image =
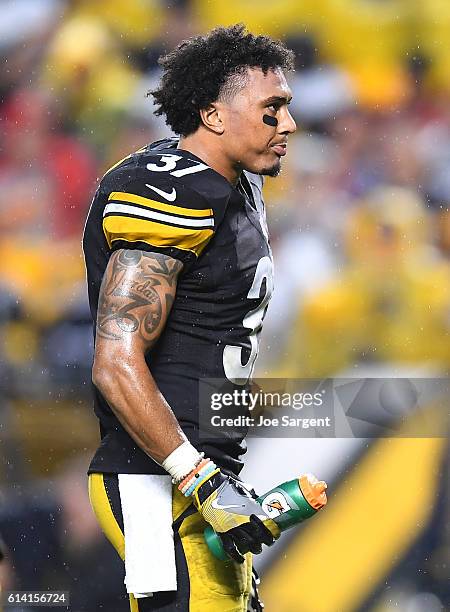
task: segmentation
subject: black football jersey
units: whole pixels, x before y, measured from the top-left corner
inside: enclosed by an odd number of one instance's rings
[[[241,390],[251,376],[258,349],[258,336],[273,287],[273,268],[261,192],[262,177],[244,172],[236,187],[190,152],[177,149],[176,139],[167,139],[148,146],[129,156],[111,168],[101,181],[88,214],[83,241],[91,313],[95,323],[101,281],[111,253],[117,249],[138,249],[166,254],[183,262],[184,266],[178,278],[175,299],[163,333],[145,358],[152,375],[190,441],[225,470],[238,474],[242,466],[241,456],[245,451],[245,430],[226,431],[219,439],[205,439],[199,433],[199,381],[206,379],[223,379]],[[100,421],[101,443],[91,463],[90,471],[164,474],[162,468],[140,449],[121,425],[99,391],[94,388],[96,414]]]

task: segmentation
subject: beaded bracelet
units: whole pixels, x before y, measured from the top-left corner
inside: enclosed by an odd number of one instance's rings
[[[216,464],[208,458],[201,461],[183,480],[178,486],[178,488],[182,494],[188,497],[192,494],[196,487],[206,480],[209,475],[217,468]]]
[[[203,467],[201,471],[196,474],[185,487],[183,493],[187,498],[193,493],[195,488],[201,485],[207,478],[216,468],[215,464],[213,462],[209,462],[208,464]]]
[[[178,483],[178,488],[181,492],[186,485],[193,478],[196,473],[202,469],[202,467],[206,465],[210,460],[207,458],[202,458],[198,464],[183,478],[181,482]]]

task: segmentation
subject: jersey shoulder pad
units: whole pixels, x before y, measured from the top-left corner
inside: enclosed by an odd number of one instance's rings
[[[139,166],[144,170],[149,181],[157,180],[168,182],[190,190],[198,194],[202,200],[207,200],[216,213],[220,213],[220,209],[229,198],[232,192],[232,187],[226,179],[194,155],[186,151],[171,148],[167,149],[147,150],[139,155]]]
[[[133,163],[123,164],[112,170],[104,178],[101,185],[104,197],[103,230],[110,248],[135,248],[166,253],[186,262],[199,256],[211,238],[215,230],[216,220],[212,204],[199,193],[167,173],[151,170],[152,164],[160,168],[160,156],[156,159],[149,155],[150,160],[145,164],[135,158]]]

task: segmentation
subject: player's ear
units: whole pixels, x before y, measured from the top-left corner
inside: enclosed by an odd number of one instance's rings
[[[224,130],[224,127],[221,114],[220,105],[213,103],[206,108],[200,110],[200,116],[203,124],[207,128],[219,135],[223,134]]]

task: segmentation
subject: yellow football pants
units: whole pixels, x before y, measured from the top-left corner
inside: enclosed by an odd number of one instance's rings
[[[155,593],[152,597],[136,599],[129,594],[131,612],[163,611],[168,612],[246,612],[252,581],[251,554],[246,554],[246,561],[242,564],[231,562],[224,563],[216,559],[210,552],[204,541],[203,533],[207,524],[194,507],[190,498],[185,498],[174,486],[172,508],[178,588],[176,592],[167,592]],[[124,561],[124,547],[123,522],[117,474],[95,473],[89,475],[89,498],[101,528],[120,556]]]

